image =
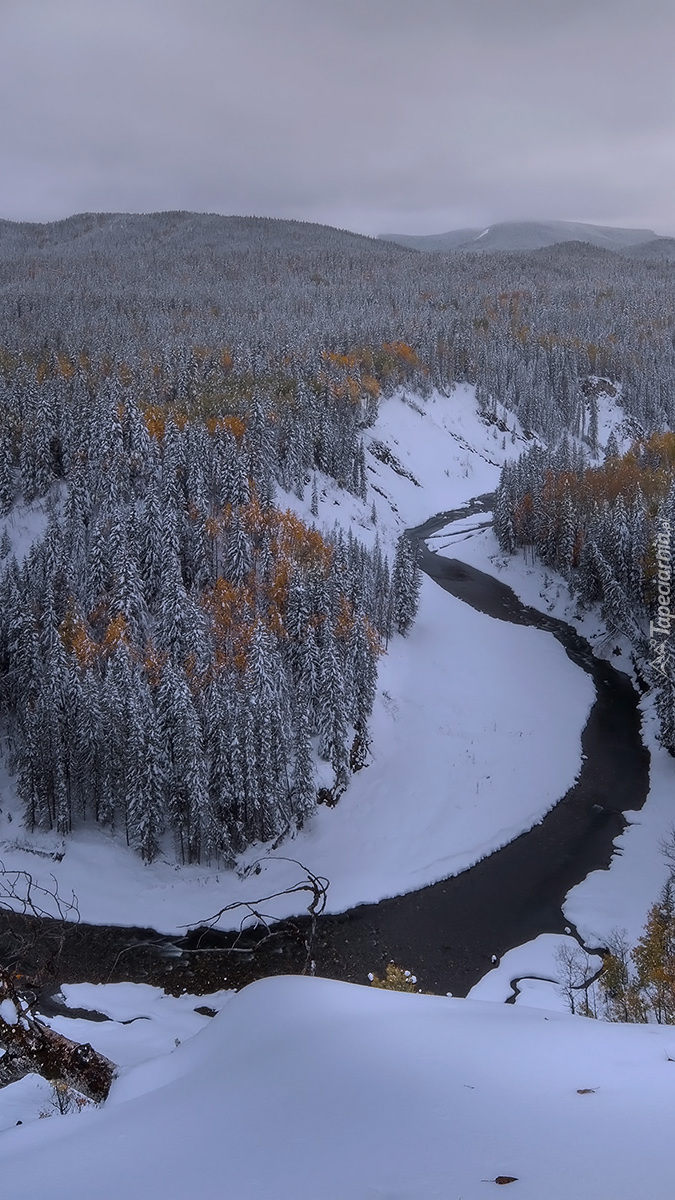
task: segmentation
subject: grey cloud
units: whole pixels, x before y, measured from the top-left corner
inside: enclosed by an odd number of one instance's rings
[[[143,210],[178,207],[326,220],[372,233],[386,228],[422,232],[498,219],[539,216],[646,224],[670,232],[675,168],[675,109],[670,53],[675,24],[669,3],[652,0],[465,0],[72,0],[12,0],[1,5],[0,86],[0,216],[45,220],[90,208]]]

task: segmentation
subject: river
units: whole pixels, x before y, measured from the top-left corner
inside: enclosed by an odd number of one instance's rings
[[[624,812],[640,809],[647,797],[650,759],[641,739],[638,697],[628,677],[594,655],[588,643],[568,624],[523,604],[505,584],[469,565],[430,551],[423,540],[459,517],[490,511],[492,497],[483,495],[463,509],[438,515],[408,534],[420,544],[420,568],[443,589],[491,618],[536,627],[557,639],[573,662],[592,677],[597,696],[582,735],[583,764],[577,781],[538,825],[462,874],[408,894],[320,918],[313,954],[318,974],[365,984],[369,972],[381,973],[390,959],[414,972],[423,990],[462,995],[508,950],[543,933],[562,933],[569,924],[561,911],[566,894],[590,872],[610,865],[615,839],[625,828]],[[59,960],[59,981],[133,979],[153,982],[172,990],[208,991],[225,985],[237,986],[260,976],[302,969],[306,920],[280,926],[279,934],[258,951],[252,934],[249,953],[223,954],[233,935],[210,934],[198,953],[180,954],[198,942],[161,937],[152,931],[80,926],[67,929]],[[14,957],[30,975],[44,959],[35,927],[23,922],[31,946]],[[16,935],[16,919],[0,916],[0,955]]]

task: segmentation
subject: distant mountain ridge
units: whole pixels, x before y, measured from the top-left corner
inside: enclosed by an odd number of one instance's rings
[[[530,252],[575,243],[653,261],[672,261],[675,239],[658,235],[651,230],[618,228],[563,221],[498,222],[483,229],[462,229],[431,235],[383,234],[376,238],[335,227],[294,220],[171,211],[140,214],[120,213],[82,213],[52,222],[15,222],[0,218],[0,261],[32,251],[83,254],[95,250],[110,251],[115,247],[128,253],[145,252],[152,246],[165,251],[189,246],[193,252],[228,253],[252,248],[301,252],[329,248],[346,253],[372,252],[379,257],[396,247],[405,257],[406,251],[451,253],[456,252]]]
[[[640,259],[647,262],[675,262],[675,238],[667,236],[661,236],[644,243],[638,243],[625,248],[623,252],[625,256]]]
[[[521,221],[517,222],[499,222],[482,229],[463,229],[432,235],[382,234],[382,239],[424,252],[480,252],[495,251],[512,252],[537,250],[571,241],[587,243],[602,248],[620,252],[632,247],[662,240],[654,231],[643,229],[616,228],[569,221]]]
[[[181,210],[165,210],[151,213],[85,212],[48,222],[17,222],[0,218],[0,260],[13,252],[36,248],[42,250],[96,247],[102,248],[116,244],[142,248],[151,243],[163,245],[191,245],[195,248],[231,250],[249,246],[305,250],[314,246],[332,244],[346,250],[369,249],[379,255],[387,253],[387,248],[380,239],[351,231],[317,223],[278,218],[200,213]]]

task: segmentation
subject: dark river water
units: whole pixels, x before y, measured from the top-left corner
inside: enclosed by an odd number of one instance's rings
[[[420,545],[420,566],[444,590],[492,618],[542,629],[558,640],[572,661],[592,677],[597,696],[581,738],[584,758],[578,780],[539,824],[462,874],[409,894],[320,918],[313,953],[317,974],[364,984],[370,971],[380,973],[390,959],[414,972],[423,990],[462,995],[490,968],[492,958],[545,932],[560,933],[568,923],[560,910],[568,891],[592,871],[609,866],[615,837],[625,828],[624,812],[641,808],[647,796],[650,758],[641,740],[638,697],[629,679],[606,662],[595,658],[588,643],[569,625],[523,604],[505,584],[457,560],[431,552],[422,541],[459,516],[489,511],[491,496],[483,496],[459,512],[441,514],[409,533]],[[305,960],[306,920],[283,924],[276,935],[257,950],[255,933],[233,954],[226,952],[232,935],[209,934],[195,954],[195,935],[185,942],[162,937],[152,931],[80,926],[67,931],[51,970],[58,981],[133,979],[153,982],[172,990],[206,991],[229,985],[238,985],[264,975],[302,970]],[[17,943],[17,919],[0,914],[0,955],[12,946],[14,958],[25,971],[40,975],[48,991],[51,987],[40,931],[24,921]],[[551,680],[551,703],[555,704],[555,680]]]
[[[325,941],[318,959],[319,969],[351,979],[363,978],[364,968],[377,970],[390,959],[414,971],[425,989],[462,995],[490,968],[492,958],[543,933],[562,933],[568,924],[561,911],[566,894],[592,871],[609,866],[616,838],[625,828],[624,812],[641,808],[648,793],[650,757],[641,740],[639,698],[627,676],[605,661],[595,658],[588,643],[570,625],[523,604],[506,585],[475,568],[432,552],[422,541],[457,518],[488,511],[493,497],[484,495],[465,508],[433,518],[410,533],[420,541],[420,564],[425,573],[446,591],[490,617],[543,630],[557,639],[573,662],[591,676],[597,695],[582,736],[583,761],[578,780],[539,824],[462,874],[412,893],[326,919],[323,929]],[[551,681],[551,703],[555,705],[555,680]]]

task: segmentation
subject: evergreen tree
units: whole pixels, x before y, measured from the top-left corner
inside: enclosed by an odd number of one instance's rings
[[[306,718],[308,699],[301,689],[298,695],[294,725],[292,787],[291,791],[294,818],[298,827],[302,827],[303,823],[313,810],[316,800],[316,791],[313,756],[308,724]]]
[[[348,780],[347,729],[343,680],[343,672],[336,640],[332,630],[327,630],[321,654],[317,684],[317,707],[319,742],[319,755],[332,765],[335,775],[335,786],[337,791],[343,790]]]
[[[403,533],[398,539],[392,577],[393,603],[393,619],[398,632],[404,635],[408,633],[414,621],[418,609],[421,584],[421,574],[417,561],[417,547],[413,545],[407,534]]]

